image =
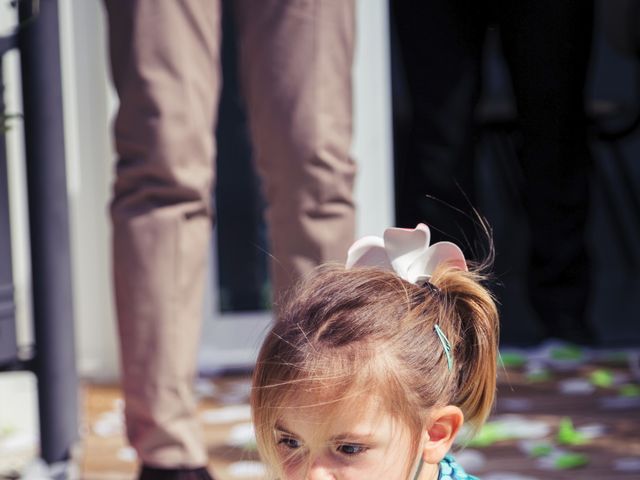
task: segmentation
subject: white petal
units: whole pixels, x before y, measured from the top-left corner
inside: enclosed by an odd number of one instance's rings
[[[468,271],[467,264],[464,258],[464,255],[460,249],[455,243],[447,242],[438,242],[430,246],[426,256],[426,262],[422,268],[422,273],[426,275],[433,275],[434,270],[442,263],[446,263],[461,270]],[[414,268],[418,268],[417,264]]]
[[[384,242],[382,238],[374,236],[366,236],[356,241],[349,249],[346,264],[346,268],[350,268],[355,266],[362,267],[366,266],[377,267],[384,269],[391,270],[392,266],[384,246]]]
[[[414,229],[389,228],[384,231],[384,243],[388,256],[393,268],[400,277],[409,281],[408,272],[410,265],[418,258],[425,254],[429,246],[430,236],[429,228],[425,224],[420,224]]]

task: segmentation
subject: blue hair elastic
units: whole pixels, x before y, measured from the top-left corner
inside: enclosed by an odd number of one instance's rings
[[[434,329],[443,347],[445,354],[447,358],[448,367],[449,371],[452,371],[453,365],[453,360],[451,354],[451,345],[449,341],[444,333],[440,328],[438,324],[434,325]]]

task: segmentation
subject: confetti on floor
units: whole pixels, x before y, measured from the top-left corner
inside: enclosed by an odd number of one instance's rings
[[[576,480],[635,480],[640,478],[640,353],[633,351],[583,349],[555,342],[550,342],[532,350],[512,349],[503,353],[498,382],[498,401],[486,427],[474,441],[459,446],[456,456],[466,470],[484,480]],[[200,399],[199,412],[210,459],[210,469],[218,480],[265,480],[266,472],[257,455],[249,408],[250,379],[248,374],[199,379],[195,388]],[[82,440],[74,458],[81,480],[132,480],[138,470],[137,455],[127,444],[124,435],[122,395],[116,386],[84,385],[81,390],[82,406]],[[32,437],[12,440],[32,447],[20,465],[30,465],[30,471],[23,470],[24,479],[35,479],[34,474],[45,472],[36,460]],[[0,424],[0,471],[8,455],[3,456],[2,445],[7,449],[8,430]]]

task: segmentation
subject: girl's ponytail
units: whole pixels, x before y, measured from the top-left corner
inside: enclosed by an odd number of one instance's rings
[[[473,428],[479,428],[489,414],[494,401],[496,386],[497,360],[497,351],[499,324],[497,308],[492,295],[482,284],[485,279],[479,270],[466,272],[456,268],[443,266],[435,271],[430,281],[440,292],[445,311],[440,315],[440,327],[446,334],[452,347],[453,369],[457,376],[457,386],[453,393],[452,403],[459,406],[465,415],[465,419]]]

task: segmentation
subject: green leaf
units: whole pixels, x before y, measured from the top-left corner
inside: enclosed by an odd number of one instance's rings
[[[554,464],[555,468],[563,470],[566,469],[571,469],[583,467],[589,463],[589,459],[587,455],[580,453],[566,453],[561,455],[556,458]]]
[[[640,385],[632,384],[626,384],[621,386],[619,392],[621,396],[626,397],[639,397],[640,395]]]
[[[551,349],[551,358],[558,360],[570,360],[572,361],[581,360],[584,358],[584,354],[583,349],[577,346],[571,345],[565,345],[567,346],[558,347]]]
[[[499,354],[499,362],[505,367],[518,368],[523,366],[526,362],[526,356],[513,352],[507,352]]]
[[[533,446],[529,452],[530,456],[535,458],[544,457],[550,455],[553,451],[553,446],[548,443],[541,443]]]
[[[602,369],[597,369],[590,374],[589,378],[592,385],[602,388],[608,388],[612,386],[614,382],[614,376],[612,372],[608,370]]]
[[[558,429],[557,438],[558,443],[564,445],[582,445],[588,442],[582,433],[576,431],[570,418],[565,417],[560,420]]]
[[[510,437],[503,427],[499,424],[491,422],[488,422],[483,425],[478,433],[469,441],[467,445],[473,447],[485,447],[490,446],[498,442],[509,439]]]

